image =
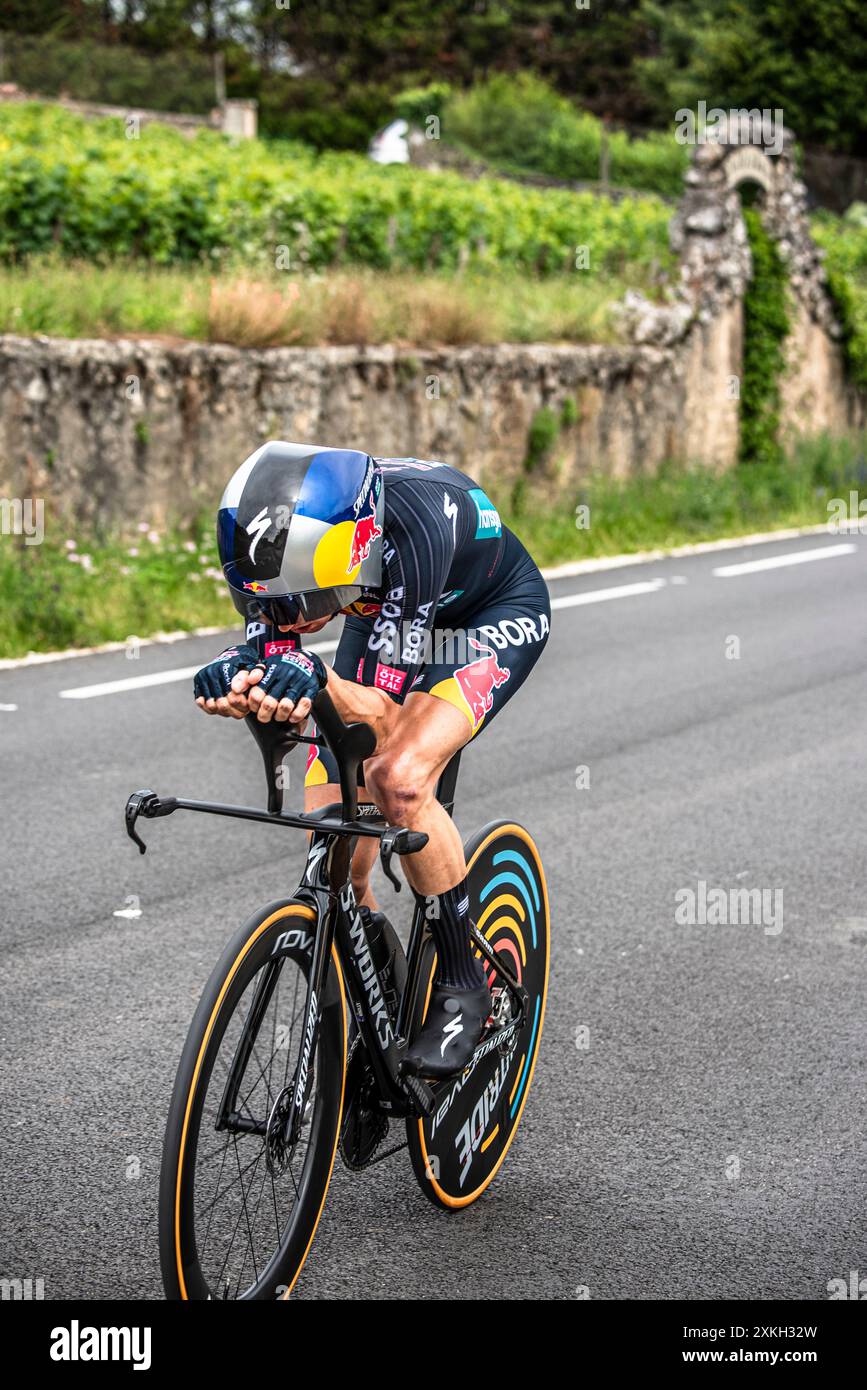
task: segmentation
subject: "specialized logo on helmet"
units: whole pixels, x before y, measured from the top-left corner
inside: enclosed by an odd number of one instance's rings
[[[250,521],[245,528],[248,534],[253,537],[248,553],[248,557],[251,564],[255,563],[255,551],[260,541],[271,527],[272,523],[267,506],[262,508],[255,518]]]
[[[376,509],[377,491],[367,483],[356,506],[361,505],[367,491],[367,509],[356,522],[350,548],[350,555],[346,573],[352,574],[369,555],[372,543],[383,534],[382,528],[376,524]]]
[[[353,515],[357,518],[367,498],[374,476],[374,464],[372,459],[369,459],[365,477],[361,489],[353,507]]]

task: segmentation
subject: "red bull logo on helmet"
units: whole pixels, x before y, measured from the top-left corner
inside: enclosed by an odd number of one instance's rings
[[[493,691],[509,680],[511,670],[500,665],[493,650],[474,638],[468,637],[469,646],[483,654],[478,659],[455,669],[454,678],[472,715],[474,732],[478,729],[486,714],[490,712],[493,704]]]
[[[248,582],[245,581],[243,586],[245,591],[250,591],[256,593],[267,593],[267,586],[256,581]]]
[[[359,518],[355,525],[354,531],[350,547],[350,555],[346,573],[352,574],[369,555],[372,543],[383,534],[382,528],[376,524],[376,498],[371,494],[369,511]]]

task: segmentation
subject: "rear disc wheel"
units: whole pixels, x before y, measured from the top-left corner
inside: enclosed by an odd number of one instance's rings
[[[415,1175],[423,1191],[436,1206],[455,1213],[478,1199],[493,1180],[513,1140],[529,1093],[543,1026],[549,966],[550,927],[547,887],[539,853],[529,833],[515,822],[492,822],[465,844],[471,919],[528,993],[527,1010],[518,1030],[512,1029],[517,1007],[490,967],[485,970],[493,995],[492,1019],[480,1042],[487,1050],[461,1074],[435,1085],[435,1107],[429,1118],[407,1120],[407,1137]],[[429,939],[422,960],[422,977],[428,988],[419,992],[412,1036],[421,1024],[426,1010],[435,963],[434,945]]]

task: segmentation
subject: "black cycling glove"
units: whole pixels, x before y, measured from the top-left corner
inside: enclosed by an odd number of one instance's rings
[[[225,650],[213,661],[198,671],[194,678],[194,698],[216,699],[230,694],[232,678],[241,670],[248,670],[257,665],[265,665],[251,645],[238,645]]]
[[[264,667],[264,673],[257,687],[276,700],[289,699],[295,705],[305,697],[311,700],[326,686],[327,670],[320,658],[314,653],[293,650],[283,654],[259,660],[258,664]]]

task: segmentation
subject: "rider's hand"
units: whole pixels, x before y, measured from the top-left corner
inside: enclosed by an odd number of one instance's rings
[[[252,646],[243,644],[226,649],[218,657],[199,671],[194,678],[194,696],[199,707],[209,714],[219,714],[225,717],[242,718],[249,712],[244,692],[248,686],[248,671],[257,666],[261,669],[264,664]]]
[[[280,722],[301,723],[310,712],[312,699],[327,683],[327,670],[317,654],[294,650],[281,655],[276,655],[263,661],[247,677],[248,686],[247,699],[251,712],[256,712],[259,722],[268,722],[273,718]]]

